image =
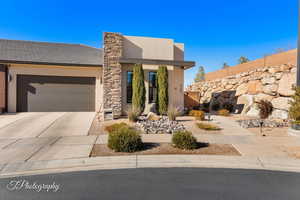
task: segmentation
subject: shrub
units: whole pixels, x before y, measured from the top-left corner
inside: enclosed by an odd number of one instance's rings
[[[189,112],[189,116],[193,116],[194,117],[198,120],[199,120],[203,121],[205,118],[205,113],[203,111],[197,110],[193,110]]]
[[[289,115],[291,119],[295,121],[294,123],[299,124],[300,122],[300,87],[298,86],[299,87],[294,87],[295,93],[292,97],[292,101],[289,102],[290,106],[291,105],[289,109]]]
[[[167,67],[165,66],[159,66],[157,73],[157,105],[158,109],[157,110],[159,114],[167,114],[168,108],[168,74]]]
[[[230,112],[226,109],[222,109],[218,111],[218,115],[225,116],[229,116],[230,114]]]
[[[143,145],[140,134],[135,130],[127,127],[127,128],[118,129],[110,133],[108,139],[108,147],[112,149],[117,152],[134,152],[142,149]]]
[[[197,141],[195,137],[193,136],[191,132],[185,131],[178,131],[174,133],[172,137],[172,144],[177,148],[190,150],[198,148],[197,147]]]
[[[177,116],[179,116],[179,112],[178,109],[174,108],[171,108],[168,112],[168,116],[169,120],[174,121],[175,121]]]
[[[269,117],[272,113],[273,109],[273,106],[271,102],[266,100],[261,100],[258,102],[257,103],[259,111],[259,115],[261,119],[265,119]]]
[[[133,92],[132,101],[132,105],[134,110],[140,112],[137,114],[141,114],[144,110],[145,106],[145,98],[146,92],[144,82],[144,72],[142,66],[143,65],[137,64],[133,67],[133,73],[132,88]]]
[[[221,130],[221,128],[215,125],[206,123],[196,123],[197,127],[204,130],[213,131]]]
[[[105,127],[105,130],[110,133],[123,128],[129,128],[128,124],[127,124],[123,122],[121,123],[116,123]]]
[[[128,116],[129,121],[134,122],[138,121],[139,112],[133,109],[130,109],[127,114]]]

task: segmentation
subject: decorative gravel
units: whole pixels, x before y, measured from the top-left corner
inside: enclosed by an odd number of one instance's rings
[[[186,130],[185,129],[184,125],[176,121],[170,121],[168,117],[167,116],[163,116],[158,120],[149,120],[145,117],[140,117],[137,123],[136,122],[136,126],[140,129],[146,134],[171,134],[177,131],[184,130]]]

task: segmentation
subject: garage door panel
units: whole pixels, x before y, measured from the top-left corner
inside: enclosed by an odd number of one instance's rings
[[[95,78],[83,77],[71,77],[49,76],[18,75],[18,111],[42,112],[49,111],[95,111]]]

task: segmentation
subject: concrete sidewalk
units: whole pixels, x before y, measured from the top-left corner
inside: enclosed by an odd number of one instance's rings
[[[300,160],[288,159],[275,159],[260,157],[221,156],[190,155],[133,155],[131,156],[96,157],[91,158],[73,159],[60,160],[23,162],[10,164],[0,165],[0,178],[14,177],[19,176],[42,174],[57,173],[88,170],[103,169],[140,168],[164,168],[184,167],[207,168],[222,168],[245,169],[273,170],[278,171],[285,171],[300,172]]]

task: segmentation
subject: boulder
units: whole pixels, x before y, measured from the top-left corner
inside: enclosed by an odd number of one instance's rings
[[[269,84],[274,84],[276,81],[275,77],[269,76],[265,77],[262,79],[262,84],[266,85]]]
[[[292,88],[294,83],[295,85],[296,81],[296,74],[294,73],[284,73],[282,76],[281,80],[279,82],[278,93],[283,96],[292,96],[294,94],[294,90]]]
[[[161,117],[156,114],[152,112],[149,112],[146,118],[148,120],[156,121],[160,119],[160,118]]]
[[[282,71],[281,70],[279,66],[275,66],[275,67],[268,68],[270,69],[268,71],[272,74]]]
[[[283,73],[281,72],[279,72],[275,74],[275,76],[276,80],[280,80],[282,76]]]
[[[272,96],[276,95],[278,87],[278,85],[274,84],[270,85],[266,85],[263,87],[263,91],[265,94],[274,95]]]
[[[250,108],[250,110],[245,114],[248,116],[255,117],[259,117],[259,111],[256,105],[254,103]]]
[[[288,119],[288,111],[284,110],[274,109],[270,117],[270,118],[275,119]]]
[[[238,112],[240,112],[242,114],[246,114],[250,109],[254,102],[253,100],[253,96],[251,95],[243,95],[239,97],[238,96],[237,102],[237,106],[240,107]]]
[[[262,92],[262,85],[260,81],[256,80],[257,81],[250,81],[248,84],[248,94],[257,94]]]
[[[277,97],[279,98],[274,98],[271,102],[274,108],[277,109],[284,110],[288,111],[288,110],[290,106],[289,101],[293,100],[292,99],[287,97]]]
[[[257,102],[261,101],[262,100],[272,101],[272,99],[276,97],[262,93],[259,94],[254,96],[254,101]]]
[[[241,84],[241,85],[237,87],[236,92],[236,96],[240,96],[246,94],[248,90],[248,88],[247,84]]]
[[[297,68],[295,67],[294,67],[289,71],[292,73],[296,73],[297,72]]]

